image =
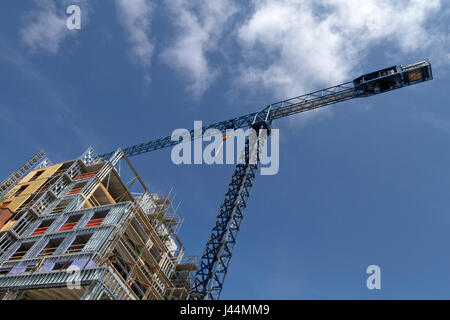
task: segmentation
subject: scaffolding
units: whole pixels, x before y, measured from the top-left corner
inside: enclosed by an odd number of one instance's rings
[[[0,231],[0,298],[5,300],[16,299],[130,299],[134,300],[183,299],[187,298],[196,264],[192,258],[185,259],[183,246],[177,236],[183,220],[177,213],[178,205],[174,205],[175,196],[172,191],[165,195],[150,192],[120,148],[107,160],[100,159],[91,147],[80,158],[52,166],[42,167],[31,172],[5,194],[0,202],[5,208],[14,204],[12,217]],[[123,159],[134,174],[131,184],[124,184],[116,167]],[[139,181],[141,191],[131,193],[131,185]]]

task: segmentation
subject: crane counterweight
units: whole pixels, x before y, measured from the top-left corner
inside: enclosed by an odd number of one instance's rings
[[[407,86],[421,82],[427,81],[432,79],[432,72],[430,63],[426,61],[421,62],[406,66],[395,66],[367,74],[357,78],[353,81],[355,88],[356,96],[361,97],[365,97],[401,88],[402,87]]]

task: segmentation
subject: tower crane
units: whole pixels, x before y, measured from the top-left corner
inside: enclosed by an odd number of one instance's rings
[[[433,79],[431,65],[428,61],[422,61],[417,63],[405,66],[395,66],[360,76],[352,81],[268,105],[260,111],[217,123],[205,126],[201,130],[203,135],[208,129],[219,129],[224,135],[227,129],[252,128],[256,130],[264,128],[270,130],[273,120],[327,106],[336,103],[360,97],[366,97],[398,89]],[[250,163],[247,149],[246,151],[246,162],[236,165],[211,233],[201,258],[200,266],[197,271],[194,284],[191,290],[191,298],[198,299],[218,299],[221,293],[246,207],[258,168],[258,163]],[[170,135],[159,139],[128,147],[122,150],[128,157],[176,145],[180,141],[173,141]],[[191,129],[190,134],[191,139],[197,138],[200,134]],[[113,152],[100,156],[106,159],[112,156]],[[248,150],[248,139],[245,146]]]
[[[362,75],[352,81],[275,103],[269,105],[259,111],[224,121],[205,126],[201,130],[201,135],[195,130],[190,130],[190,136],[192,140],[202,136],[209,129],[218,129],[225,135],[226,130],[235,129],[252,128],[256,130],[266,129],[270,132],[273,120],[323,107],[355,98],[366,97],[391,91],[433,79],[431,65],[427,60],[404,66],[399,65]],[[208,299],[214,300],[219,299],[230,263],[237,238],[258,167],[258,162],[252,164],[249,160],[249,142],[247,138],[244,152],[246,161],[236,165],[215,222],[203,253],[201,259],[190,294],[190,298],[199,300]],[[173,141],[169,135],[152,141],[123,148],[124,154],[129,157],[173,146],[181,141]],[[113,155],[115,151],[99,156],[107,160]]]

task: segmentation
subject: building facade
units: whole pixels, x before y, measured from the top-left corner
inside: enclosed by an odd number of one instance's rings
[[[187,299],[196,265],[195,258],[185,256],[185,249],[176,235],[183,220],[177,215],[170,195],[162,196],[150,192],[120,149],[108,160],[98,158],[91,147],[79,158],[58,164],[38,167],[30,172],[17,183],[9,188],[0,200],[0,299],[81,299],[85,300],[114,299],[154,300],[167,299]],[[133,175],[130,183],[125,184],[116,166],[125,161]],[[131,192],[131,186],[136,184],[140,186],[141,192]]]

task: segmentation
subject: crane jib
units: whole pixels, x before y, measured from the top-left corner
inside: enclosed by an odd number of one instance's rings
[[[379,70],[359,77],[352,81],[275,103],[268,106],[261,111],[202,127],[202,133],[209,129],[216,129],[224,132],[228,129],[248,128],[255,124],[255,120],[271,122],[272,120],[319,108],[358,97],[366,97],[394,90],[433,79],[431,65],[428,61],[423,61],[405,66],[395,66]],[[128,156],[133,156],[173,146],[179,143],[179,141],[172,141],[171,135],[144,143],[123,148],[124,153]],[[99,156],[105,159],[109,159],[115,152],[110,152]],[[191,130],[191,139],[195,139],[194,130]]]

